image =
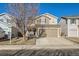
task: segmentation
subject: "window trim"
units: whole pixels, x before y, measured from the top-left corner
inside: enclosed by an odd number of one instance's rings
[[[70,19],[70,24],[76,24],[76,20],[73,18],[74,19]]]

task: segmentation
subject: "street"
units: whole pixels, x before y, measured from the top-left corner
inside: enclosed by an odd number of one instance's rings
[[[0,50],[0,56],[79,56],[79,49],[39,49],[37,50],[31,49],[29,50]]]

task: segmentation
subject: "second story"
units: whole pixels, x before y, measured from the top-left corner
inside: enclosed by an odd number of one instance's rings
[[[46,25],[44,24],[48,25],[57,24],[57,19],[59,18],[55,16],[48,13],[47,13],[40,15],[36,17],[35,18],[35,24],[41,24]]]
[[[79,25],[79,16],[63,16],[65,17],[61,17],[61,18],[60,22],[62,26],[62,24],[69,25]]]
[[[14,26],[16,26],[13,16],[11,16],[11,15],[6,13],[2,13],[1,15],[0,13],[0,26],[3,25],[2,27],[6,27],[5,26],[7,27],[11,26],[9,27]]]

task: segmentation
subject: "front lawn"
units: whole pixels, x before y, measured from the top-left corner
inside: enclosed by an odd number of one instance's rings
[[[2,40],[1,38],[0,42],[0,45],[31,45],[35,45],[36,41],[35,39],[23,40],[22,39],[24,38],[15,39],[17,38],[12,38],[11,43],[12,44],[10,44],[10,40],[9,39],[7,40],[8,39]]]
[[[75,37],[67,37],[69,38],[65,38],[67,39],[79,44],[79,38]]]

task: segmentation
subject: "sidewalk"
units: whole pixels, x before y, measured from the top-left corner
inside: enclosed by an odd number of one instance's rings
[[[0,50],[22,50],[23,49],[27,50],[30,49],[28,50],[32,49],[34,50],[41,49],[79,49],[79,45],[72,45],[74,46],[70,45],[61,45],[55,46],[57,45],[46,46],[42,46],[30,45],[1,45],[0,48]]]

